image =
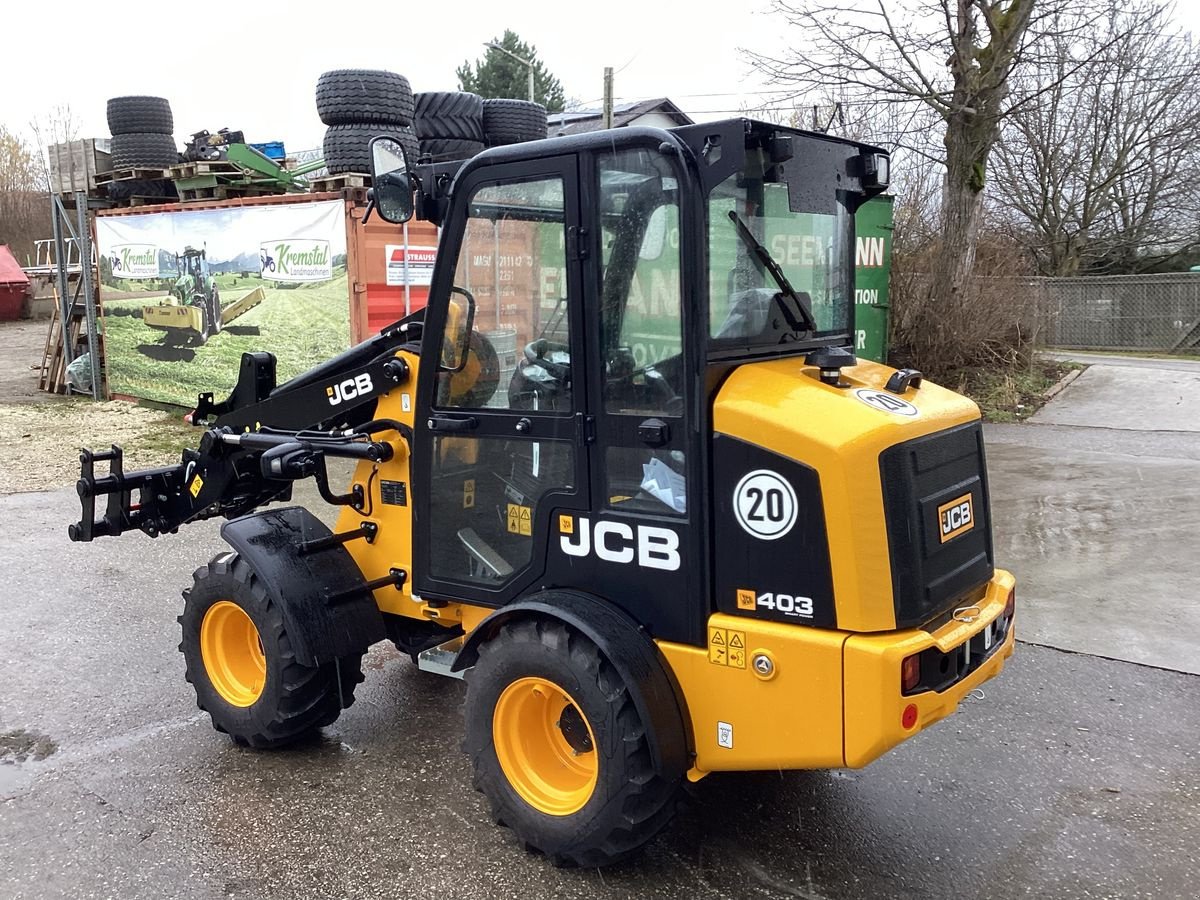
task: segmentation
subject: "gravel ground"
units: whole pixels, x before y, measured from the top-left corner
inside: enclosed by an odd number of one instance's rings
[[[95,403],[89,400],[58,400],[52,402],[0,403],[0,494],[47,490],[72,485],[79,475],[79,448],[84,446],[102,450],[115,442],[124,448],[126,469],[169,464],[178,461],[181,447],[198,440],[199,434],[181,421],[180,416],[122,401]]]

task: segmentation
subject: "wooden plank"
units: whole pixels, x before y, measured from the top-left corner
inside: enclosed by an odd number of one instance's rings
[[[162,180],[170,178],[170,171],[165,168],[152,168],[134,167],[95,174],[95,182],[97,186],[104,185],[119,181],[132,180]]]
[[[350,188],[363,188],[370,187],[372,182],[370,175],[365,173],[340,173],[310,180],[311,189],[315,192],[335,191]]]
[[[219,161],[194,161],[182,163],[170,168],[171,178],[190,178],[199,175],[222,175],[241,176],[243,172],[242,168],[236,164],[225,160]]]

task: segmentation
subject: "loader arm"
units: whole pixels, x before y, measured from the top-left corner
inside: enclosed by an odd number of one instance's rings
[[[237,382],[226,401],[214,402],[212,393],[201,394],[189,419],[194,425],[207,427],[196,449],[185,449],[177,465],[125,473],[122,449],[116,445],[105,451],[83,450],[77,490],[82,506],[80,522],[68,526],[70,540],[82,542],[138,529],[152,537],[177,531],[184,524],[218,516],[237,518],[268,502],[289,499],[293,482],[312,476],[325,502],[359,508],[363,499],[356,491],[339,496],[330,489],[325,459],[335,457],[383,462],[392,456],[392,445],[373,436],[394,430],[410,443],[409,427],[392,420],[373,420],[377,399],[410,378],[407,364],[396,355],[402,349],[419,352],[421,312],[385,328],[378,335],[280,386],[276,386],[276,362],[272,353],[244,353]],[[109,462],[109,474],[96,475],[96,463]],[[107,496],[104,514],[97,516],[96,500]]]

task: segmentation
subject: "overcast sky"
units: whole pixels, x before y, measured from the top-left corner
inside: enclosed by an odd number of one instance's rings
[[[568,96],[598,105],[604,66],[614,66],[616,96],[629,99],[668,96],[698,120],[718,118],[764,98],[765,86],[749,70],[740,46],[777,52],[789,36],[778,19],[765,12],[767,0],[736,0],[709,4],[631,0],[609,0],[593,5],[523,0],[444,0],[440,3],[373,2],[207,3],[112,0],[99,4],[62,0],[48,4],[8,0],[4,13],[5,46],[0,53],[0,123],[28,135],[28,123],[58,104],[69,104],[81,137],[106,136],[105,99],[126,93],[167,96],[174,110],[177,141],[200,129],[241,128],[249,141],[283,140],[292,151],[318,147],[324,130],[316,114],[313,96],[317,75],[331,68],[385,68],[407,75],[415,90],[454,90],[458,64],[485,54],[483,43],[509,28],[537,47],[539,56],[562,83]],[[1179,23],[1200,35],[1200,0],[1182,0]]]

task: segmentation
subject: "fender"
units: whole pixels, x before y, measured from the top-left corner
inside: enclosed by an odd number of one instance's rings
[[[546,590],[505,606],[485,618],[467,637],[452,666],[451,671],[460,671],[476,664],[480,645],[493,636],[504,623],[520,617],[546,617],[560,621],[588,637],[615,668],[628,688],[639,715],[648,725],[648,743],[654,767],[661,776],[672,779],[681,777],[691,766],[690,737],[683,699],[676,687],[658,648],[642,626],[614,605],[582,592],[566,590]]]
[[[300,545],[332,535],[330,529],[308,510],[299,506],[268,510],[231,520],[221,527],[222,538],[249,563],[282,614],[298,662],[314,667],[341,657],[363,653],[372,644],[384,639],[386,634],[383,618],[363,575],[345,547],[339,544],[303,554]]]

